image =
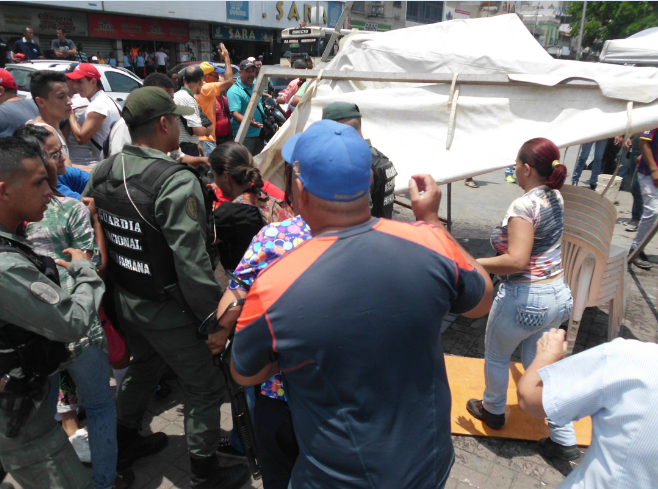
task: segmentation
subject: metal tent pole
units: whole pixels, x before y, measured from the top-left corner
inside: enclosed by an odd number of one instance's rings
[[[347,19],[353,3],[353,1],[347,1],[339,19],[336,25],[329,41],[322,55],[321,62],[327,62],[335,43],[336,43],[338,35],[340,34],[340,30]]]

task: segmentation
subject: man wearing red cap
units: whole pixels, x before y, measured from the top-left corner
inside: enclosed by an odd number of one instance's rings
[[[18,96],[17,91],[19,89],[9,71],[0,68],[0,137],[11,137],[14,131],[28,120],[32,119],[38,115],[38,110],[33,101],[24,99]]]
[[[90,102],[87,108],[86,117],[83,124],[79,124],[74,114],[69,117],[71,133],[79,145],[83,145],[89,142],[93,145],[92,161],[79,163],[86,164],[94,163],[103,159],[108,156],[103,149],[105,143],[109,137],[112,125],[121,118],[121,110],[113,100],[104,92],[99,71],[94,65],[87,63],[81,63],[70,73],[65,74],[69,79],[74,80],[74,86],[81,97],[87,98]]]

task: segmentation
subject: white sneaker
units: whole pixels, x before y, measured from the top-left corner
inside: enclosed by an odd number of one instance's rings
[[[75,434],[68,438],[81,462],[86,463],[91,463],[91,457],[89,445],[88,434],[87,429],[82,428],[77,430]]]

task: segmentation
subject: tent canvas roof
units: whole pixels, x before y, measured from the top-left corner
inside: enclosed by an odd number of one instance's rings
[[[599,58],[601,62],[609,63],[624,64],[658,65],[658,27],[654,27],[635,34],[626,39],[610,40],[605,42],[604,46]]]
[[[484,173],[514,164],[519,147],[532,137],[548,137],[561,148],[625,133],[629,121],[628,101],[634,101],[629,126],[634,131],[658,127],[658,69],[636,68],[553,59],[537,42],[515,14],[484,19],[458,20],[379,33],[363,33],[348,39],[331,62],[318,68],[355,75],[359,72],[414,74],[502,75],[510,83],[474,84],[456,82],[454,126],[450,132],[452,103],[450,83],[418,83],[324,80],[312,83],[293,115],[256,159],[265,177],[281,184],[281,148],[287,139],[321,118],[322,108],[334,101],[352,101],[358,105],[363,115],[363,134],[395,163],[399,176],[396,180],[396,192],[405,192],[410,175],[421,172],[431,173],[439,183],[445,183]],[[584,79],[590,83],[564,84],[571,79]]]

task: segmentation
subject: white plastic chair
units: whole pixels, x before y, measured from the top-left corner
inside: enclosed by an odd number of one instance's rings
[[[590,190],[567,185],[561,189],[565,204],[565,226],[563,236],[562,256],[565,272],[565,278],[572,291],[574,306],[567,333],[568,354],[572,354],[580,324],[585,308],[609,303],[608,340],[617,336],[619,327],[623,319],[625,303],[625,249],[611,245],[612,236],[616,219],[616,210],[609,200]]]

